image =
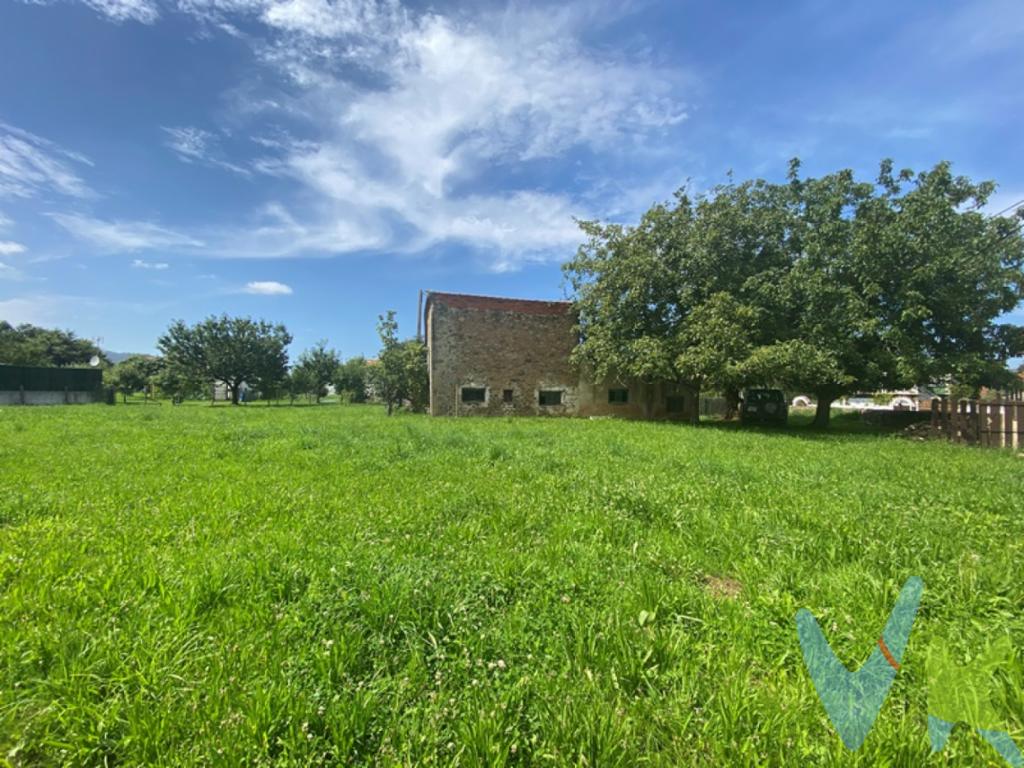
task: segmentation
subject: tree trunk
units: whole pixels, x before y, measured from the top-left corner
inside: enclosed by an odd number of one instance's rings
[[[817,401],[815,417],[812,425],[819,428],[828,428],[830,420],[830,409],[835,396],[831,391],[826,392],[820,392],[816,393],[816,397]]]
[[[732,420],[736,415],[738,410],[740,393],[738,389],[732,388],[727,388],[724,393],[726,402],[724,419],[728,421]]]
[[[230,387],[232,405],[238,405],[239,391],[239,384],[235,384]]]
[[[690,415],[690,423],[694,425],[699,425],[700,421],[700,388],[693,388],[693,404]]]

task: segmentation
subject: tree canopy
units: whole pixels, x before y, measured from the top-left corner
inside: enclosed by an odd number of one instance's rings
[[[303,351],[300,355],[292,371],[293,388],[297,389],[300,393],[310,395],[319,403],[322,396],[327,393],[327,387],[336,380],[341,363],[341,359],[338,353],[333,349],[327,348],[325,340],[321,340],[313,348]]]
[[[166,360],[168,368],[183,382],[222,382],[230,392],[232,403],[237,405],[242,383],[261,391],[280,388],[288,373],[287,347],[293,339],[284,326],[246,317],[212,316],[190,327],[178,319],[159,340],[158,345]]]
[[[128,396],[140,391],[150,391],[152,387],[157,386],[166,364],[162,358],[150,355],[132,355],[117,363],[109,372],[109,381],[116,391],[120,392],[126,402]]]
[[[335,389],[339,395],[354,403],[362,403],[366,401],[369,378],[368,364],[365,358],[360,355],[347,360],[339,366],[334,381]]]
[[[829,405],[842,394],[928,383],[946,376],[972,387],[1001,385],[1008,373],[1007,360],[1024,352],[1024,329],[998,320],[1024,299],[1024,247],[1018,219],[981,213],[995,185],[954,175],[948,162],[918,174],[884,161],[874,182],[859,181],[848,169],[817,178],[801,177],[799,161],[792,161],[785,184],[757,180],[720,185],[695,200],[681,191],[672,203],[652,207],[634,227],[581,222],[587,240],[564,269],[579,312],[581,339],[574,357],[603,377],[610,374],[683,383],[696,389],[713,388],[735,397],[741,387],[770,384],[813,393],[819,402],[818,424],[827,423]]]
[[[424,410],[429,400],[429,389],[426,346],[417,339],[399,340],[397,323],[394,311],[389,311],[384,315],[379,316],[378,331],[382,345],[377,364],[368,368],[371,385],[376,395],[386,404],[389,415],[406,401],[415,412]]]
[[[106,356],[98,346],[90,340],[77,337],[73,332],[59,329],[48,329],[26,324],[14,326],[7,322],[0,320],[0,364],[51,367],[60,367],[72,365],[87,365],[94,356],[99,358],[104,364],[110,364]]]

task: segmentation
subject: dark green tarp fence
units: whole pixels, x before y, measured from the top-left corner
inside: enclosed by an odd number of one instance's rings
[[[100,389],[102,385],[102,371],[98,369],[33,367],[24,366],[0,365],[0,391],[40,391],[62,392],[66,390],[78,392],[92,392]]]

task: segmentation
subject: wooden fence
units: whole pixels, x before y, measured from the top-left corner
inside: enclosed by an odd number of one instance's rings
[[[969,400],[952,401],[947,398],[933,400],[931,406],[931,426],[933,434],[955,442],[990,447],[1024,449],[1024,402],[1016,400],[985,401]]]

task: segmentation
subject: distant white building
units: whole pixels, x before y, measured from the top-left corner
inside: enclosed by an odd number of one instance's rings
[[[885,390],[874,393],[860,393],[843,397],[833,403],[833,408],[863,411],[864,410],[903,410],[916,411],[929,409],[931,401],[939,397],[931,390],[923,385],[903,390]],[[816,404],[811,396],[803,394],[795,397],[790,405],[795,408],[811,408]]]

